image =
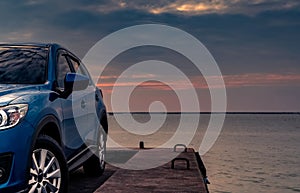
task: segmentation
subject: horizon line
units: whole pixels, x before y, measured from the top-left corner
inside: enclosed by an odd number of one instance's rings
[[[110,115],[117,114],[300,114],[300,112],[284,112],[286,111],[280,112],[281,111],[275,112],[271,112],[265,111],[259,112],[261,111],[253,112],[247,112],[243,111],[239,112],[174,112],[150,112],[138,111],[135,111],[131,112],[106,112]]]

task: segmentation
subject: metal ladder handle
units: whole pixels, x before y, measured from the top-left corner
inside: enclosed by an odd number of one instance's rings
[[[187,152],[187,146],[184,144],[176,144],[173,149],[174,152],[176,152],[177,147],[183,147],[184,148],[184,152]]]

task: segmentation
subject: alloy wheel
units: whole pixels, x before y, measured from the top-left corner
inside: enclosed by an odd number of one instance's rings
[[[32,156],[32,165],[30,169],[29,191],[29,193],[58,193],[60,189],[61,183],[61,171],[59,163],[57,159],[54,154],[50,151],[46,149],[37,149],[33,151]]]

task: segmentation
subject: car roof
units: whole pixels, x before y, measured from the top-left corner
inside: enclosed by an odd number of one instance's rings
[[[80,60],[77,56],[70,51],[64,47],[56,43],[0,43],[0,48],[3,47],[26,47],[31,48],[29,47],[41,48],[45,48],[49,49],[49,52],[51,49],[54,54],[57,50],[62,49],[68,52],[69,55],[79,60]]]
[[[47,48],[53,47],[57,49],[60,48],[61,48],[63,47],[58,44],[54,43],[0,43],[0,47],[16,47],[20,46],[21,47],[26,46],[41,47],[46,47],[44,48],[48,47]]]

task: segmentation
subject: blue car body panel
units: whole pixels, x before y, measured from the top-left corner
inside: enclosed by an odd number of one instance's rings
[[[33,44],[33,46],[39,46],[48,47],[49,51],[47,61],[47,81],[43,84],[32,85],[12,84],[0,84],[0,107],[4,107],[8,105],[17,104],[28,104],[28,109],[26,115],[18,124],[11,128],[0,130],[0,168],[1,166],[1,156],[10,155],[12,156],[9,178],[4,182],[0,183],[0,192],[16,192],[26,190],[29,176],[29,169],[31,162],[31,153],[37,137],[45,124],[50,123],[57,126],[59,135],[57,140],[59,141],[67,159],[70,160],[77,156],[79,152],[89,144],[96,144],[96,133],[98,128],[91,128],[92,125],[88,125],[85,130],[76,127],[76,119],[74,122],[74,115],[79,117],[79,119],[87,124],[97,124],[98,118],[107,113],[101,96],[101,91],[91,83],[86,90],[82,91],[74,92],[66,98],[61,97],[60,93],[53,89],[56,78],[56,63],[58,50],[64,49],[56,44]],[[93,116],[89,110],[96,109],[97,116]],[[93,102],[88,101],[96,96],[97,100],[92,100]],[[84,103],[81,101],[86,100]]]

